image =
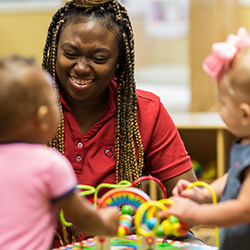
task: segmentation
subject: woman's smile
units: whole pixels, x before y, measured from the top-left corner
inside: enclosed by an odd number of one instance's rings
[[[70,75],[70,80],[72,84],[74,87],[81,88],[86,87],[92,84],[93,82],[93,80],[91,79],[82,79],[71,76]]]

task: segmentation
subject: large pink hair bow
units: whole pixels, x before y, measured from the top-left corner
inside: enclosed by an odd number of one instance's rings
[[[204,70],[210,77],[212,81],[217,81],[220,74],[223,69],[226,68],[233,59],[240,49],[247,46],[250,46],[250,35],[245,27],[240,27],[238,30],[237,35],[231,34],[230,33],[225,42],[221,42],[215,43],[212,46],[212,54],[205,58],[205,59],[202,64],[202,66]]]

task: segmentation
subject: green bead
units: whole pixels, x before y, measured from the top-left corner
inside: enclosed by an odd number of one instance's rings
[[[177,217],[172,215],[170,215],[169,218],[168,218],[171,223],[178,223],[179,221]]]
[[[163,226],[161,224],[157,227],[156,236],[160,237],[164,236],[163,230]]]
[[[123,205],[121,209],[123,215],[124,214],[132,215],[132,207],[129,205]]]

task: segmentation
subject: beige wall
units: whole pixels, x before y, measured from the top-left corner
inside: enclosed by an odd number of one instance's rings
[[[39,13],[12,13],[6,14],[0,13],[0,32],[1,36],[0,57],[8,56],[13,54],[17,54],[27,56],[31,56],[36,58],[37,63],[41,64],[43,49],[44,45],[48,27],[52,17],[52,13],[48,12]]]
[[[136,67],[141,67],[150,64],[162,64],[170,62],[173,63],[179,63],[184,64],[189,62],[188,54],[188,35],[181,37],[173,39],[158,39],[148,35],[145,31],[143,17],[135,17],[137,18],[131,17],[135,38],[136,65]]]
[[[16,53],[27,56],[34,56],[39,64],[41,62],[43,47],[44,45],[48,27],[52,17],[55,11],[47,12],[42,12],[40,13],[36,11],[35,13],[28,12],[14,13],[0,13],[0,32],[1,36],[0,57],[7,56]],[[169,40],[164,39],[160,40],[155,38],[150,37],[145,33],[144,28],[143,17],[138,17],[134,18],[132,17],[135,36],[136,56],[136,66],[138,67],[154,63],[165,63],[170,61],[177,63],[188,63],[188,36],[177,39]]]

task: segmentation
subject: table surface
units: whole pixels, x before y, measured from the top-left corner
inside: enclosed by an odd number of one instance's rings
[[[167,240],[167,242],[163,242],[163,239],[157,239],[153,238],[156,240],[156,250],[175,250],[179,249],[179,250],[183,249],[188,250],[218,250],[218,248],[214,246],[210,246],[194,244],[186,242]],[[121,238],[111,238],[111,245],[110,250],[146,250],[141,248],[141,236],[135,235],[131,235]],[[89,238],[89,239],[82,241],[81,244],[82,245],[84,250],[96,250],[96,243],[97,239],[95,238]],[[74,249],[72,245],[71,244],[72,248],[66,248],[69,249]],[[104,246],[100,248],[102,249],[106,249]]]

